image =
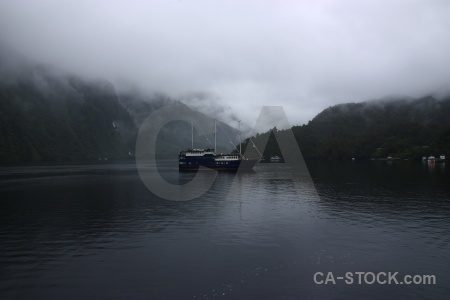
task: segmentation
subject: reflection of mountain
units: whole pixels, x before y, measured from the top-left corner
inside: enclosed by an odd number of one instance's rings
[[[146,96],[138,91],[131,89],[118,94],[112,84],[104,80],[91,81],[63,72],[52,67],[35,64],[12,52],[0,47],[0,162],[58,161],[93,160],[106,157],[116,159],[129,157],[129,152],[133,153],[136,135],[140,124],[155,110],[168,104],[177,104],[174,113],[188,114],[200,124],[215,124],[212,119],[198,112],[193,111],[184,105],[161,95]],[[163,157],[175,157],[180,148],[190,146],[191,129],[190,124],[173,123],[165,127],[159,138],[159,154]],[[217,144],[224,150],[230,142],[220,137]],[[207,139],[198,136],[196,132],[196,146],[201,147]],[[222,124],[222,126],[230,137],[236,135],[231,128]]]
[[[306,125],[291,127],[297,140],[303,155],[307,158],[334,159],[367,158],[376,157],[381,158],[392,157],[418,159],[424,155],[431,155],[450,154],[450,97],[439,101],[432,97],[406,100],[375,101],[358,103],[341,104],[325,109]],[[282,155],[273,134],[265,133],[254,139],[256,145],[262,137],[270,134],[269,142],[264,153],[266,159],[273,155]]]

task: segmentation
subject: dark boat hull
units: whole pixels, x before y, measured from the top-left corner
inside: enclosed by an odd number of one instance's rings
[[[209,170],[224,171],[235,172],[238,170],[250,171],[254,167],[258,160],[259,159],[245,159],[239,160],[219,161],[215,161],[213,158],[211,159],[200,157],[191,158],[187,157],[179,160],[179,171],[188,171]]]

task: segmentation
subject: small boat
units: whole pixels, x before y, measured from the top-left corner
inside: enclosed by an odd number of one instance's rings
[[[447,161],[446,160],[446,156],[444,155],[440,155],[439,159],[436,159],[436,162],[440,162],[439,163]]]
[[[279,162],[283,159],[281,157],[277,156],[272,156],[270,159],[271,162]]]

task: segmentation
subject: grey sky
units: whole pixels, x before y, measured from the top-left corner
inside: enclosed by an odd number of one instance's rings
[[[39,60],[81,74],[106,78],[113,82],[126,81],[135,82],[145,89],[161,91],[190,103],[195,107],[215,111],[226,120],[231,114],[254,125],[262,105],[282,105],[292,125],[305,123],[326,107],[337,103],[368,100],[391,95],[420,96],[428,93],[448,91],[450,74],[450,1],[417,0],[291,1],[193,0],[123,1],[0,0],[0,39],[32,59]]]

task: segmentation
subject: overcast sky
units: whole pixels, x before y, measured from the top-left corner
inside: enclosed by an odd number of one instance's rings
[[[306,123],[324,108],[338,103],[368,100],[392,95],[417,96],[449,90],[450,68],[450,1],[416,0],[291,1],[195,0],[126,1],[108,0],[72,0],[0,0],[0,40],[32,59],[53,64],[68,71],[109,79],[114,83],[126,81],[134,82],[146,89],[160,91],[181,99],[195,107],[219,112],[219,117],[226,119],[232,114],[253,125],[262,105],[283,105],[291,125]],[[225,107],[221,112],[215,105]]]

